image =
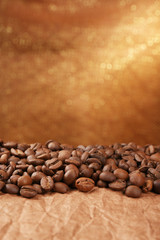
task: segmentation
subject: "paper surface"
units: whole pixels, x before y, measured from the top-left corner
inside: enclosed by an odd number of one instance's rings
[[[138,199],[128,198],[121,193],[112,191],[108,189],[96,189],[89,193],[83,193],[75,190],[67,194],[54,193],[43,195],[39,195],[32,199],[26,199],[19,196],[15,196],[7,194],[0,195],[0,240],[22,240],[24,239],[29,240],[34,239],[45,240],[45,239],[49,240],[53,239],[58,240],[64,239],[65,240],[71,239],[76,240],[90,240],[94,239],[125,240],[131,239],[138,240],[156,240],[160,239],[160,230],[159,226],[160,212],[160,196],[152,193],[146,194],[142,194],[142,197]]]

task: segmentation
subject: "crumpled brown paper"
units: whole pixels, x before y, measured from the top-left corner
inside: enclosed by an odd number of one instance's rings
[[[44,195],[39,195],[33,199],[26,199],[19,196],[15,196],[7,194],[0,195],[0,239],[3,240],[29,240],[33,239],[46,240],[66,240],[70,239],[75,240],[100,240],[98,239],[121,240],[156,240],[160,239],[160,230],[159,226],[160,212],[160,196],[153,193],[143,194],[141,198],[137,199],[128,198],[121,193],[112,191],[108,189],[96,189],[89,193],[83,193],[75,190],[67,194],[52,193]]]

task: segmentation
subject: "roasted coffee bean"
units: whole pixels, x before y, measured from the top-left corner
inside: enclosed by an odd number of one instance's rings
[[[0,160],[0,164],[6,164],[8,160],[8,155],[7,154],[3,154],[2,156],[1,154]]]
[[[45,175],[52,176],[54,173],[52,170],[47,167],[48,166],[43,165],[41,171],[42,169],[42,171]]]
[[[28,185],[24,185],[26,186],[22,186],[20,190],[20,195],[26,198],[32,198],[36,196],[37,195],[37,191],[36,190],[34,187],[35,186]]]
[[[18,157],[12,156],[8,158],[8,162],[13,162],[17,163],[20,159]]]
[[[35,154],[33,149],[29,148],[26,150],[24,151],[26,152],[24,152],[26,156],[34,155]]]
[[[81,171],[80,170],[80,175],[81,177],[85,177],[90,178],[92,175],[94,171],[93,172],[93,168],[87,168],[89,167],[86,168]]]
[[[44,189],[46,191],[51,191],[52,190],[54,186],[54,182],[52,178],[50,177],[52,176],[46,176],[48,177],[44,177],[40,180],[40,184],[43,190]]]
[[[151,155],[150,158],[152,160],[156,161],[160,161],[160,152],[158,152],[156,153]]]
[[[89,153],[87,151],[85,152],[81,155],[82,164],[83,162],[84,164],[89,156]]]
[[[5,185],[5,183],[4,182],[0,180],[0,192],[2,190]]]
[[[14,175],[23,175],[23,173],[22,169],[17,169],[11,174]]]
[[[150,179],[146,179],[144,184],[142,188],[142,191],[146,193],[152,190],[153,186],[153,181]]]
[[[96,172],[94,172],[91,177],[94,181],[95,182],[97,182],[99,178],[99,174]]]
[[[145,178],[141,173],[137,172],[133,172],[129,175],[129,179],[132,184],[140,187],[144,185],[145,181]]]
[[[42,178],[46,176],[44,173],[40,172],[36,172],[32,173],[31,177],[33,182],[35,183],[39,183]]]
[[[11,148],[10,152],[11,152],[12,155],[16,156],[21,158],[22,156],[22,158],[26,156],[24,152],[18,149]]]
[[[70,158],[71,154],[71,150],[61,150],[58,155],[58,159],[62,161],[64,161],[66,159]]]
[[[18,149],[24,152],[29,148],[29,144],[21,143],[23,144],[18,144],[17,147]]]
[[[132,166],[130,167],[129,167],[128,171],[129,173],[133,172],[137,170],[138,169]]]
[[[50,169],[52,170],[56,170],[60,168],[62,165],[63,164],[62,161],[57,158],[52,158],[52,159],[45,161],[45,165]]]
[[[80,158],[76,157],[70,157],[69,159],[65,159],[64,163],[65,162],[67,164],[73,164],[77,166],[78,168],[81,164],[81,162]]]
[[[75,182],[76,178],[77,178],[77,174],[75,170],[73,169],[68,170],[64,175],[64,179],[63,177],[64,182],[68,185],[70,185]]]
[[[97,158],[88,158],[86,161],[86,163],[90,164],[93,163],[99,163],[97,164],[101,165],[101,161]]]
[[[96,170],[100,170],[101,169],[101,165],[97,163],[91,163],[91,165],[90,163],[88,167],[94,169],[96,172]]]
[[[66,172],[72,169],[76,172],[77,178],[79,175],[79,170],[74,164],[70,164],[65,167],[65,172]]]
[[[35,159],[29,159],[27,158],[28,165],[29,164],[36,166],[39,165],[43,165],[45,161],[43,159],[39,159],[33,158]]]
[[[42,165],[37,165],[39,166],[35,166],[35,170],[38,172],[41,172],[42,170]]]
[[[35,151],[43,146],[42,145],[41,143],[32,143],[34,144],[30,144],[30,148],[34,150]]]
[[[32,183],[32,178],[28,175],[24,175],[26,176],[22,175],[24,176],[19,177],[17,181],[17,185],[20,187],[27,185],[31,185]]]
[[[129,176],[128,172],[123,169],[119,168],[117,168],[114,172],[114,174],[117,178],[125,180],[127,180]]]
[[[16,165],[16,169],[22,169],[23,171],[27,169],[29,165],[28,164],[25,164],[21,165]]]
[[[14,184],[18,184],[17,183],[18,178],[20,178],[20,175],[12,175],[10,178],[10,182]]]
[[[53,175],[52,179],[53,177],[54,182],[60,182],[63,178],[64,174],[63,170],[59,170]]]
[[[106,188],[107,187],[107,183],[101,180],[98,180],[96,185],[101,188]]]
[[[126,196],[135,198],[139,198],[141,194],[142,191],[141,190],[138,186],[131,185],[127,187],[125,193]]]
[[[107,171],[102,172],[99,176],[99,179],[103,181],[110,182],[112,182],[116,180],[116,176],[112,173]]]
[[[111,165],[108,164],[104,166],[102,170],[103,171],[111,171]]]
[[[8,179],[8,175],[6,171],[0,169],[0,179],[1,181],[6,180]]]
[[[124,161],[123,159],[119,161],[119,166],[118,164],[119,168],[121,168],[127,171],[129,169],[129,165],[125,162],[125,159]]]
[[[48,153],[43,153],[39,155],[35,154],[37,155],[35,155],[37,159],[48,160],[50,158],[50,154]]]
[[[94,187],[95,186],[95,182],[90,178],[80,177],[82,178],[78,178],[76,181],[75,185],[78,190],[83,192],[87,192],[91,191]]]
[[[126,186],[126,181],[123,179],[119,179],[115,181],[108,184],[109,188],[111,188],[113,190],[119,191],[123,190]]]
[[[153,186],[153,191],[158,194],[160,194],[160,179],[158,179],[154,181]]]
[[[3,143],[3,146],[8,149],[15,148],[17,147],[17,143],[10,141],[12,142],[9,142]]]
[[[63,164],[62,161],[57,159],[58,160],[54,160],[56,161],[50,165],[49,168],[49,169],[54,171],[61,168]]]
[[[43,191],[42,187],[38,184],[33,184],[34,189],[35,189],[38,194],[42,194],[43,192]]]
[[[27,169],[28,174],[31,175],[34,171],[35,173],[35,167],[33,165],[29,165]]]
[[[4,192],[12,194],[18,194],[19,190],[19,187],[17,185],[13,184],[6,184],[3,189]]]
[[[53,151],[60,150],[61,150],[61,147],[59,143],[55,141],[52,141],[48,143],[47,146],[47,147]]]
[[[65,193],[69,191],[71,189],[67,186],[69,185],[64,184],[66,183],[60,182],[56,182],[54,185],[54,191],[60,193]]]

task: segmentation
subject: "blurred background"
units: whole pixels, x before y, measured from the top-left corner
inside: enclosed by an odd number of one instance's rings
[[[160,144],[160,1],[148,0],[117,0],[111,1],[105,0],[0,0],[0,137],[6,141],[10,140],[30,143],[38,141],[43,143],[50,138],[63,143],[67,143],[75,145],[82,144],[110,144],[116,142],[126,142],[133,141],[139,144],[153,143],[151,144]]]

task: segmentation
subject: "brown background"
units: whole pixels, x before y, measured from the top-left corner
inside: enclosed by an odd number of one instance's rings
[[[123,142],[134,141],[140,144],[152,143],[159,144],[160,140],[160,106],[160,78],[159,74],[160,60],[160,1],[137,1],[126,0],[116,1],[99,1],[95,0],[85,1],[80,0],[74,1],[55,1],[0,0],[0,7],[0,118],[0,137],[6,140],[13,140],[21,142],[32,142],[37,141],[44,142],[49,138],[76,145],[81,143],[85,144]]]

